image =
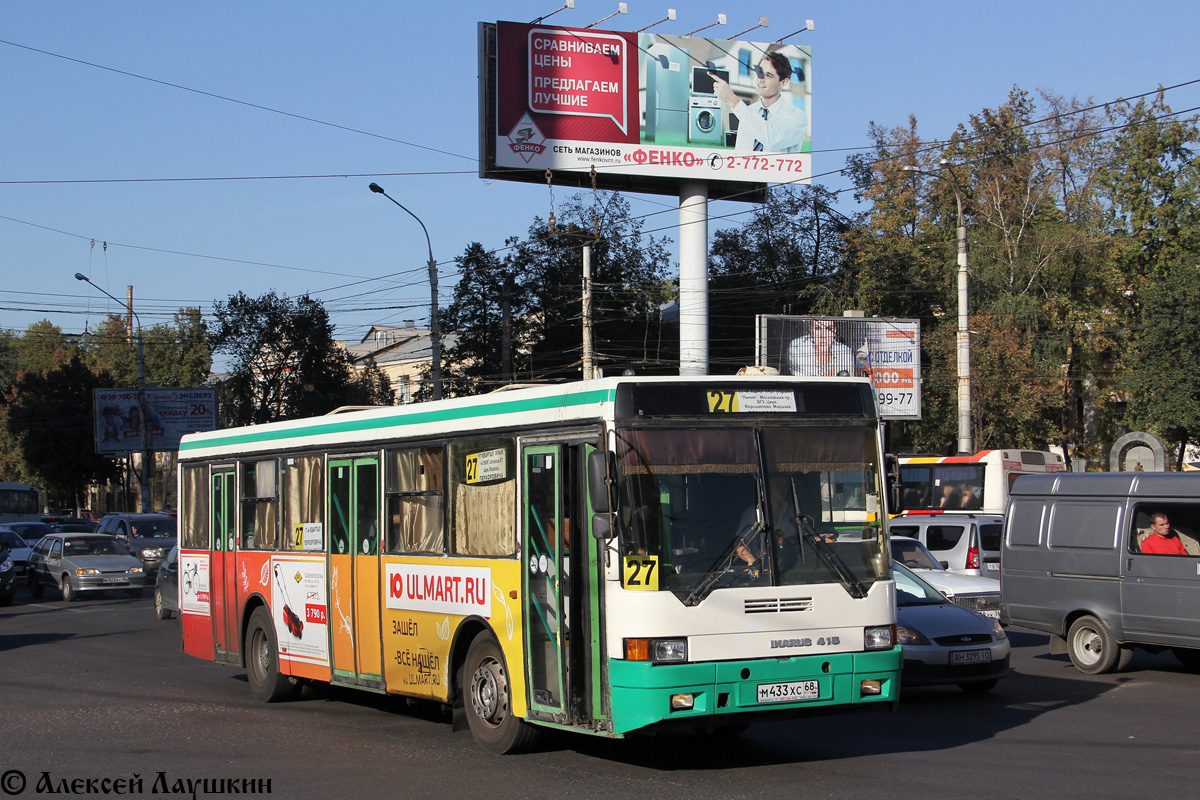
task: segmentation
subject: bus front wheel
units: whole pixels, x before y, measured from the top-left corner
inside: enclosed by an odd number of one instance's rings
[[[469,646],[462,674],[462,692],[464,708],[470,730],[478,743],[486,752],[505,754],[521,752],[533,746],[538,736],[537,729],[515,716],[511,706],[511,685],[503,654],[494,639],[485,634],[476,637]]]
[[[298,687],[289,677],[280,673],[274,629],[270,615],[265,607],[261,606],[252,613],[246,635],[244,652],[245,656],[248,681],[255,698],[263,702],[276,702],[289,699],[295,695]]]

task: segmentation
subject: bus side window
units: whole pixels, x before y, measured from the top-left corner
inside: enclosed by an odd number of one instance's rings
[[[385,548],[387,553],[445,553],[444,527],[443,451],[440,446],[387,452],[386,459],[387,520]]]

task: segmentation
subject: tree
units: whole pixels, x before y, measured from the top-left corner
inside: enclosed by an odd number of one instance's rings
[[[1177,463],[1182,463],[1187,445],[1200,444],[1200,344],[1196,340],[1196,332],[1200,327],[1200,266],[1195,258],[1185,262],[1177,261],[1161,266],[1161,277],[1147,280],[1137,295],[1142,311],[1142,325],[1132,335],[1129,350],[1131,368],[1122,385],[1128,393],[1130,422],[1139,429],[1146,430],[1175,445],[1178,451]]]
[[[9,434],[19,439],[26,467],[46,489],[50,499],[58,504],[65,500],[76,507],[82,502],[87,485],[117,477],[118,471],[113,460],[95,453],[91,408],[94,389],[112,385],[112,378],[107,372],[93,373],[76,353],[66,364],[46,373],[26,372],[19,378],[7,410],[6,426]]]
[[[216,303],[214,311],[215,322],[209,340],[212,353],[228,355],[231,368],[221,387],[221,405],[223,425],[244,425],[323,414],[347,403],[352,385],[350,363],[345,350],[335,346],[332,325],[322,304],[306,295],[291,300],[272,291],[253,299],[240,292]]]
[[[455,342],[447,348],[447,389],[450,394],[477,392],[511,380],[555,381],[579,379],[582,344],[581,300],[583,243],[591,240],[593,334],[598,367],[640,364],[659,356],[657,331],[659,307],[668,295],[666,240],[643,235],[641,221],[631,216],[627,203],[615,193],[590,206],[580,195],[564,204],[552,230],[547,220],[535,219],[524,239],[509,239],[503,257],[474,242],[458,260],[463,273],[442,321]],[[504,342],[508,342],[508,362],[505,358]]]
[[[30,325],[16,343],[17,370],[23,372],[46,373],[69,363],[78,350],[74,343],[68,340],[59,326],[44,320]]]
[[[755,316],[762,314],[796,314],[833,309],[841,304],[828,293],[829,283],[843,255],[843,239],[851,221],[833,209],[834,196],[821,186],[784,186],[771,189],[764,203],[756,207],[747,225],[717,231],[712,244],[709,299],[709,360],[714,372],[732,372],[755,361]]]
[[[199,386],[207,379],[211,369],[212,356],[205,323],[198,308],[181,308],[174,316],[173,324],[161,324],[141,330],[146,381],[150,385],[173,387]],[[112,375],[116,386],[127,387],[137,385],[137,366],[136,339],[127,332],[124,318],[110,314],[94,332],[83,337],[88,363],[95,370],[105,369]]]

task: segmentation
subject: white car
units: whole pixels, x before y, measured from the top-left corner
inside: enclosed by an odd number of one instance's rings
[[[1000,601],[1000,582],[994,578],[980,577],[951,572],[942,566],[927,548],[915,539],[899,536],[891,538],[891,554],[894,561],[900,562],[933,586],[951,601],[972,611],[993,619],[999,619]]]

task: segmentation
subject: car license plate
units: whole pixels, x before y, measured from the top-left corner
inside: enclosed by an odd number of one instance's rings
[[[128,583],[128,578],[123,576],[116,576],[112,577],[102,577],[102,583],[109,584],[124,584]]]
[[[999,571],[999,563],[993,562],[986,562],[985,564],[986,570],[990,572],[994,572]]]
[[[990,663],[992,660],[992,654],[989,648],[979,650],[957,651],[950,653],[950,664],[969,664]]]
[[[757,702],[762,703],[789,702],[818,699],[820,690],[819,680],[807,680],[803,681],[762,684],[757,684]]]

